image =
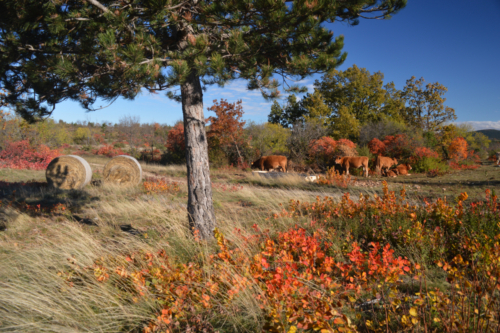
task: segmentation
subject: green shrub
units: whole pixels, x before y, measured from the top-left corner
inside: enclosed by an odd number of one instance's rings
[[[373,155],[370,151],[369,147],[366,145],[364,145],[357,148],[358,156],[365,156],[369,158],[370,159],[372,159]]]
[[[427,172],[431,170],[436,170],[440,172],[446,172],[449,170],[449,166],[443,162],[438,158],[432,157],[423,157],[417,161],[412,167],[415,171],[416,172]]]

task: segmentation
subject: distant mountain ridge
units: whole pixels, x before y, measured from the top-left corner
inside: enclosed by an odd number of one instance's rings
[[[479,130],[475,132],[479,132],[482,133],[485,135],[489,138],[492,139],[500,140],[500,130],[492,129],[485,129],[483,130]]]

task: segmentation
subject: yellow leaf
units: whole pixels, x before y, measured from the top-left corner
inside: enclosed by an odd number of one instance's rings
[[[289,330],[288,329],[288,333],[296,333],[297,331],[297,327],[295,326],[291,326]]]
[[[435,323],[442,321],[437,317],[436,317],[432,320],[435,322],[437,322]]]
[[[409,312],[411,316],[416,317],[418,316],[418,312],[416,308],[415,307],[411,307]]]

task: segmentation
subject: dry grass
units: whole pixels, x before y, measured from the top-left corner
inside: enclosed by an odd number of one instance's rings
[[[93,277],[84,278],[70,289],[58,273],[69,272],[77,267],[91,266],[98,258],[115,258],[138,250],[151,251],[162,249],[181,262],[197,260],[204,261],[204,254],[209,253],[213,244],[202,245],[194,241],[187,227],[186,207],[187,197],[185,183],[180,183],[181,193],[165,195],[148,195],[139,187],[126,188],[115,185],[88,186],[82,191],[65,191],[43,188],[21,187],[16,190],[16,199],[34,203],[41,202],[63,203],[67,209],[64,213],[35,215],[9,208],[0,208],[0,219],[5,221],[6,229],[0,232],[0,332],[117,332],[132,331],[149,320],[154,306],[144,300],[135,303],[107,284],[96,283]],[[267,178],[242,172],[233,173],[213,171],[213,181],[224,186],[214,186],[214,200],[218,227],[228,239],[238,244],[241,240],[235,233],[237,229],[248,230],[254,223],[272,233],[289,228],[294,221],[283,219],[266,219],[281,209],[280,204],[290,200],[313,201],[318,196],[339,197],[346,190],[307,183],[300,175],[292,174],[276,178]],[[252,331],[250,323],[259,320],[259,309],[253,294],[242,295],[241,301],[247,309],[246,314],[225,319],[237,327],[248,325],[247,331]],[[181,180],[186,174],[185,166],[160,166],[141,163],[144,171],[152,175],[159,175]],[[0,180],[9,181],[44,180],[44,172],[37,171],[0,170]],[[351,195],[379,193],[379,188],[349,188]],[[94,171],[110,159],[100,157],[88,158]],[[11,199],[12,190],[0,190],[0,200]],[[243,187],[233,191],[230,187],[236,184]]]
[[[207,253],[210,249],[200,249],[201,244],[194,242],[188,229],[185,206],[187,199],[185,183],[181,183],[181,193],[173,195],[147,195],[138,187],[126,188],[111,184],[99,186],[88,186],[82,191],[64,191],[46,188],[16,187],[16,200],[33,203],[42,202],[64,203],[66,209],[64,213],[55,215],[45,214],[39,216],[9,208],[1,210],[2,219],[6,220],[7,229],[0,232],[0,326],[0,332],[115,332],[130,331],[150,319],[152,304],[131,302],[115,289],[111,289],[89,277],[70,289],[58,273],[71,271],[77,267],[91,266],[98,258],[115,258],[138,250],[151,251],[163,249],[170,255],[181,261],[204,260],[199,253]],[[239,241],[234,233],[236,229],[249,229],[255,222],[273,232],[287,228],[286,221],[274,222],[265,220],[273,213],[281,210],[279,204],[291,199],[312,200],[318,195],[331,195],[326,188],[313,192],[292,188],[301,181],[296,175],[280,179],[263,181],[279,182],[280,187],[275,189],[242,185],[235,191],[221,187],[214,187],[214,197],[218,226],[228,239]],[[242,320],[258,320],[259,307],[251,294],[242,297],[241,301],[249,304],[246,316],[231,319],[239,326]],[[174,166],[166,167],[143,165],[146,172],[174,177],[185,172],[185,167]],[[34,178],[42,181],[40,172],[3,170],[5,178],[20,181]],[[3,194],[3,201],[13,193],[11,189]],[[90,161],[102,163],[106,160],[99,158]],[[234,185],[225,182],[229,189]],[[94,171],[100,167],[92,165]]]

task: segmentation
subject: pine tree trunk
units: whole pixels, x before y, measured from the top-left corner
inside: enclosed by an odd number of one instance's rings
[[[192,229],[199,231],[200,238],[205,239],[212,238],[216,221],[213,207],[211,181],[210,176],[208,154],[208,148],[205,127],[205,122],[203,110],[203,95],[201,86],[199,76],[193,71],[181,86],[182,106],[184,122],[186,150],[187,173],[188,187],[188,212],[189,224]]]

